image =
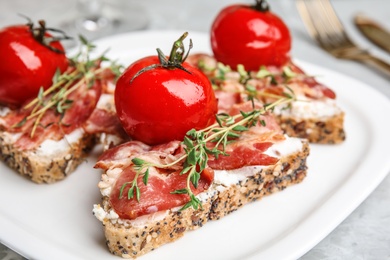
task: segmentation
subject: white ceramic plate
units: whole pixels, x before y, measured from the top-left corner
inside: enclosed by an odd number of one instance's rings
[[[246,258],[267,259],[296,259],[309,250],[329,233],[357,207],[377,186],[390,170],[390,161],[388,157],[388,145],[390,141],[390,121],[383,121],[383,111],[390,111],[390,101],[365,84],[337,73],[305,62],[297,61],[309,74],[318,75],[318,79],[331,87],[337,93],[339,103],[346,113],[345,124],[347,139],[342,145],[312,145],[311,154],[308,161],[309,169],[307,178],[300,184],[290,187],[283,191],[250,204],[218,221],[210,222],[199,230],[188,233],[179,241],[164,246],[146,255],[141,259],[242,259]],[[37,185],[21,177],[0,162],[0,241],[28,257],[36,259],[120,259],[108,253],[101,224],[92,214],[92,204],[100,202],[100,196],[97,186],[101,172],[92,168],[98,151],[62,182],[50,185]],[[172,31],[147,31],[111,37],[97,42],[99,52],[111,47],[109,55],[126,64],[137,58],[154,53],[158,46],[168,55],[172,42],[181,36],[182,32]],[[210,52],[209,42],[206,34],[189,32],[194,44],[193,52]]]

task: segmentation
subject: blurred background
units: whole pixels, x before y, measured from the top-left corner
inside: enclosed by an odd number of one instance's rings
[[[0,27],[15,24],[22,24],[27,21],[17,13],[25,15],[35,21],[39,19],[45,19],[49,27],[54,27],[65,30],[69,34],[73,36],[81,32],[88,38],[93,40],[119,33],[130,32],[136,30],[190,30],[208,33],[213,20],[219,11],[227,5],[238,2],[245,3],[255,3],[248,0],[198,0],[194,1],[186,0],[104,0],[100,1],[76,0],[0,0]],[[302,259],[390,259],[390,177],[388,176],[382,183],[348,218],[320,243],[306,254]],[[296,9],[294,0],[269,0],[272,10],[282,18],[290,29],[293,40],[292,57],[297,58],[335,70],[369,84],[390,98],[390,83],[389,79],[362,65],[354,62],[337,60],[319,48],[308,35]],[[390,30],[390,0],[331,0],[339,16],[351,37],[361,46],[368,49],[375,54],[390,62],[390,55],[375,47],[359,33],[352,23],[354,15],[358,13],[363,13],[374,18]],[[23,259],[19,256],[0,244],[0,260]],[[75,43],[68,43],[66,47],[71,48]]]
[[[71,0],[32,0],[28,1],[18,0],[0,0],[0,27],[17,23],[24,23],[25,19],[17,14],[23,14],[34,20],[45,19],[48,26],[62,29],[73,36],[77,33],[81,33],[91,40],[114,34],[138,30],[190,30],[204,32],[208,32],[213,20],[221,8],[232,3],[254,3],[254,0],[221,0],[217,1],[203,0],[192,1],[188,0]],[[368,48],[374,53],[389,61],[389,55],[378,48],[373,47],[356,29],[352,22],[354,15],[361,12],[367,15],[378,19],[384,25],[390,28],[390,1],[386,0],[331,0],[339,16],[351,37],[364,48]],[[293,39],[292,56],[303,58],[312,62],[325,58],[324,64],[326,67],[329,55],[319,49],[314,43],[307,33],[297,11],[293,0],[269,0],[272,10],[284,19],[290,29]],[[95,17],[100,14],[111,21],[111,25],[101,30],[93,30],[96,25],[86,22],[81,26],[80,18]],[[333,57],[329,66],[335,69],[347,67],[349,71],[358,64],[350,62],[335,65]],[[366,75],[351,75],[368,82]],[[390,88],[386,86],[380,89],[390,95]],[[387,79],[379,79],[383,85],[387,85]],[[88,26],[91,30],[79,29],[84,25]],[[75,44],[67,42],[65,47],[71,47]],[[101,19],[100,24],[107,24],[107,20]],[[74,29],[76,23],[77,30]]]

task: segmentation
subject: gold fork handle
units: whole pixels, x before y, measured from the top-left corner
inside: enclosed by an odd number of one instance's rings
[[[390,77],[390,64],[383,60],[379,58],[368,53],[361,58],[362,59],[357,59],[361,62],[371,66],[372,67],[379,70],[380,71]]]

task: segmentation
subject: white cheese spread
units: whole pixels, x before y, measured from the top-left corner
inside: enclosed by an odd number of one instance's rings
[[[290,108],[286,108],[286,106],[277,106],[274,111],[275,114],[285,116],[290,116],[299,119],[310,119],[323,120],[332,117],[341,113],[341,109],[336,105],[336,101],[332,99],[328,99],[316,100],[309,99],[303,96],[298,96],[297,99],[299,99],[291,104]]]
[[[49,139],[44,140],[38,148],[37,147],[36,154],[39,156],[52,156],[62,152],[67,151],[66,147],[67,148],[74,144],[76,144],[82,137],[84,132],[82,128],[78,128],[71,132],[70,134],[66,135],[62,139],[57,141]]]
[[[11,110],[7,107],[0,107],[0,117],[3,117],[7,115],[10,111]]]

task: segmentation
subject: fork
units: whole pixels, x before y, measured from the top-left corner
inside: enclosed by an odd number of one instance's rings
[[[328,52],[336,58],[357,61],[369,65],[374,68],[379,70],[383,73],[390,77],[390,64],[383,60],[371,54],[366,50],[361,48],[350,39],[329,0],[296,0],[296,6],[309,33],[324,50]]]

